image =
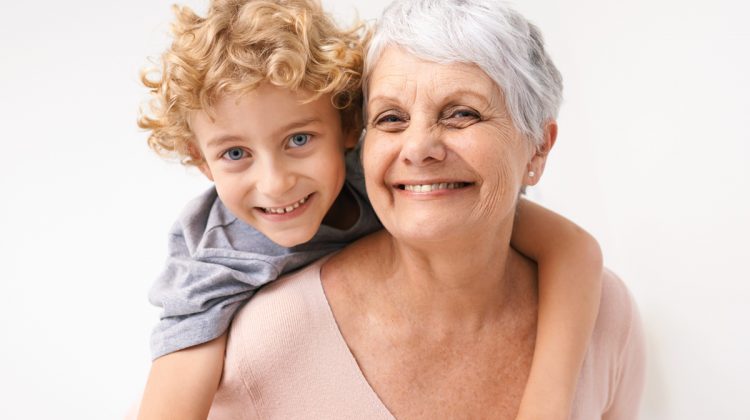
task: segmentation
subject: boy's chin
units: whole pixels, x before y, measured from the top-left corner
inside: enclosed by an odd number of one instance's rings
[[[289,232],[263,232],[267,237],[280,246],[287,248],[291,248],[308,242],[314,237],[316,230],[311,229],[308,231],[297,231],[293,233]]]

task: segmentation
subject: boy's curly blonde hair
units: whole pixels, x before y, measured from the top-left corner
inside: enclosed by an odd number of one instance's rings
[[[173,6],[177,19],[172,26],[173,42],[161,58],[160,77],[153,79],[148,76],[154,72],[143,71],[141,81],[150,91],[152,99],[141,112],[138,121],[139,127],[150,130],[148,145],[161,156],[177,156],[185,165],[198,165],[204,161],[194,146],[189,117],[192,112],[203,110],[211,115],[212,104],[222,94],[243,94],[266,82],[292,90],[303,89],[313,93],[312,100],[324,94],[331,94],[332,104],[340,110],[343,130],[361,129],[361,80],[364,50],[363,45],[369,33],[361,22],[348,30],[339,29],[316,0],[213,0],[205,17],[200,17],[187,7]]]

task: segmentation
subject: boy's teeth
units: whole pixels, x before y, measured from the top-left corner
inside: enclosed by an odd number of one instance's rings
[[[266,213],[279,214],[284,214],[292,211],[296,209],[301,205],[305,203],[309,196],[306,196],[297,202],[291,205],[286,207],[274,208],[262,208]]]
[[[408,185],[404,185],[404,189],[408,191],[417,192],[430,192],[435,190],[454,189],[460,188],[464,183],[437,183],[435,184],[426,184]]]

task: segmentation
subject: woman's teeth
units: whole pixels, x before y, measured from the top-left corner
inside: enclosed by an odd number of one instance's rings
[[[290,212],[296,209],[303,204],[308,200],[310,196],[309,195],[304,197],[300,200],[293,204],[285,207],[273,208],[262,208],[264,212],[274,214],[285,214]]]
[[[407,185],[403,185],[403,189],[407,191],[416,192],[429,192],[437,190],[454,189],[462,188],[467,183],[459,182],[452,183],[447,183],[425,184]]]

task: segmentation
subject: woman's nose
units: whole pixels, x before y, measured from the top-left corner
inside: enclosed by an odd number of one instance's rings
[[[274,159],[267,159],[266,163],[257,162],[254,173],[256,188],[258,191],[268,197],[277,198],[284,198],[284,195],[292,189],[296,182],[296,177],[285,162]]]
[[[404,142],[402,146],[401,156],[405,162],[418,166],[422,166],[437,162],[443,161],[446,156],[446,149],[438,131],[434,128],[430,127],[416,127],[412,124],[404,133]]]

